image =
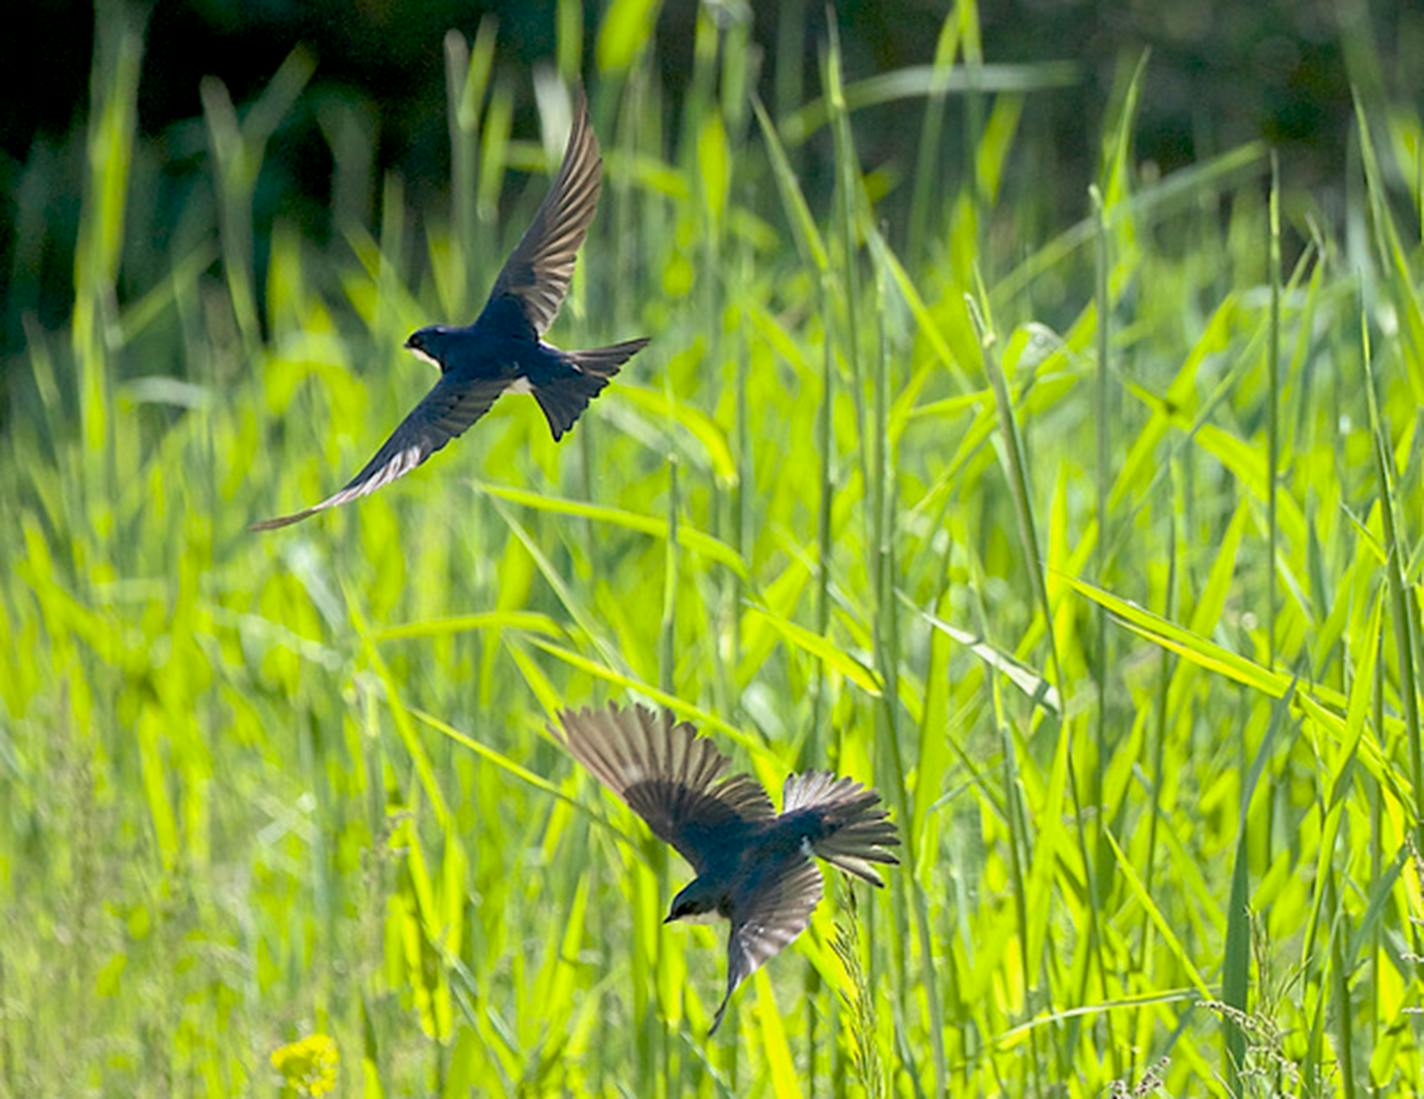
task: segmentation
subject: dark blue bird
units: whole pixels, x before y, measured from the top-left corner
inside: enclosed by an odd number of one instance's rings
[[[505,392],[533,394],[558,442],[626,360],[647,345],[648,339],[637,339],[594,350],[563,351],[542,340],[566,296],[578,252],[595,212],[601,187],[602,161],[581,88],[575,90],[573,123],[560,171],[531,223],[501,271],[480,316],[470,326],[429,326],[412,333],[403,346],[441,371],[440,379],[361,471],[341,491],[302,511],[252,524],[253,531],[282,527],[371,493],[415,468],[478,420]]]
[[[731,762],[689,724],[639,706],[628,710],[612,705],[602,710],[562,711],[562,733],[553,731],[570,753],[645,820],[655,835],[678,850],[698,876],[675,896],[665,923],[712,912],[730,921],[727,986],[709,1034],[716,1031],[732,995],[742,981],[803,931],[822,895],[822,879],[814,855],[877,886],[884,885],[872,863],[896,864],[899,860],[885,848],[899,844],[897,832],[875,791],[826,771],[792,774],[785,781],[782,812],[778,815],[762,786],[746,774],[724,775]]]

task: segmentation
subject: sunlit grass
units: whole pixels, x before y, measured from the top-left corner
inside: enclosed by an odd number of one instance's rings
[[[82,197],[71,325],[54,333],[27,319],[0,465],[0,636],[9,652],[0,675],[0,1091],[17,1094],[278,1094],[312,1073],[337,1094],[861,1094],[1147,1094],[1418,1094],[1424,768],[1418,697],[1423,353],[1418,182],[1406,139],[1421,123],[1405,106],[1359,100],[1359,208],[1333,226],[1254,143],[1150,183],[1138,176],[1130,142],[1136,104],[1153,94],[1150,58],[1129,66],[1103,126],[1099,179],[1075,223],[1026,239],[1029,154],[1019,123],[1074,72],[1062,65],[997,67],[981,53],[975,5],[956,4],[919,69],[851,75],[831,38],[816,72],[777,73],[771,110],[757,99],[747,26],[702,14],[680,114],[662,99],[643,3],[619,0],[589,33],[589,95],[609,178],[555,341],[579,347],[642,331],[655,339],[558,446],[532,402],[512,398],[418,472],[365,501],[272,536],[246,534],[248,522],[321,497],[361,464],[432,379],[398,344],[418,324],[467,318],[540,196],[562,135],[514,132],[510,105],[534,86],[553,129],[562,104],[547,72],[514,84],[492,23],[444,42],[455,202],[409,210],[404,179],[344,181],[329,243],[279,217],[262,267],[254,262],[252,206],[267,143],[304,93],[313,62],[297,51],[250,105],[209,81],[201,93],[211,188],[161,207],[149,189],[162,149],[134,131],[143,37],[117,23],[101,27],[81,179],[48,154],[30,168]],[[684,867],[576,769],[543,731],[556,707],[627,696],[671,706],[776,790],[793,767],[832,767],[877,785],[905,833],[906,864],[884,891],[828,892],[810,931],[742,988],[715,1040],[704,1038],[725,974],[723,931],[660,923]],[[856,136],[886,110],[923,114],[928,145],[910,166],[862,164]],[[559,3],[558,71],[579,68],[583,5]],[[336,157],[375,138],[356,111],[324,122]],[[788,3],[781,41],[800,41],[805,5]],[[380,194],[373,223],[352,197]],[[289,1052],[321,1049],[319,1072]]]

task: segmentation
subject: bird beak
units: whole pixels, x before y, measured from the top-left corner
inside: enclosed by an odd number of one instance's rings
[[[675,917],[671,914],[667,915],[663,921],[662,921],[665,925],[675,921]]]

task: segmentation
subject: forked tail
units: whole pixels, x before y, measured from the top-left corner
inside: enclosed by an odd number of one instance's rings
[[[558,441],[574,424],[592,399],[597,396],[626,361],[648,344],[648,339],[641,338],[601,348],[562,353],[564,360],[571,369],[561,378],[534,387],[533,393],[548,421],[554,440]]]
[[[898,864],[898,858],[886,848],[900,843],[896,828],[875,791],[849,778],[838,778],[830,772],[808,772],[789,776],[785,783],[782,816],[788,817],[797,812],[806,815],[806,839],[817,856],[877,886],[884,884],[871,863]]]

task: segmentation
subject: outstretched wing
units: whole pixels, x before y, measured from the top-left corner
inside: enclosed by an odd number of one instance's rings
[[[675,723],[668,712],[656,713],[642,706],[625,709],[612,705],[600,710],[565,710],[559,715],[563,732],[552,730],[573,756],[645,820],[654,834],[675,848],[699,874],[719,852],[725,852],[752,822],[770,819],[775,812],[763,788],[745,773],[722,777],[731,762],[688,723]]]
[[[489,409],[508,384],[507,380],[461,379],[446,373],[397,428],[371,460],[343,489],[317,504],[298,512],[252,524],[250,530],[259,531],[284,527],[317,513],[369,494],[409,472],[466,430]]]
[[[728,982],[723,1000],[717,1010],[709,1035],[717,1030],[735,988],[761,965],[791,942],[809,925],[811,914],[822,897],[822,877],[814,863],[798,853],[785,858],[765,877],[747,886],[741,895],[734,898],[728,945]]]
[[[504,295],[516,299],[535,332],[542,335],[551,325],[567,293],[577,255],[594,215],[601,188],[602,164],[599,147],[588,117],[586,98],[581,88],[574,88],[573,123],[560,170],[533,219],[497,277],[490,294],[491,302]]]

